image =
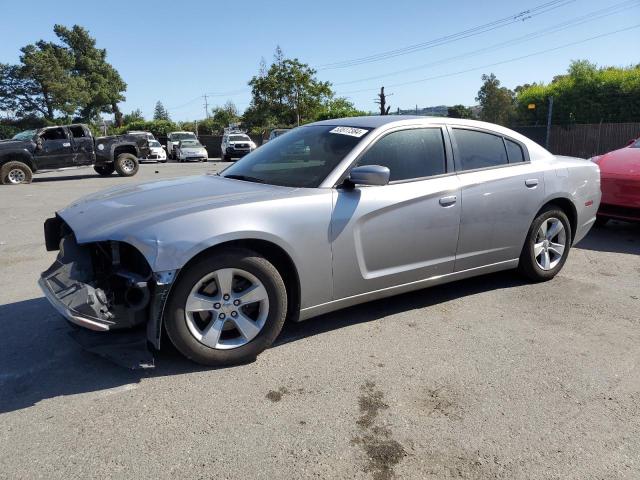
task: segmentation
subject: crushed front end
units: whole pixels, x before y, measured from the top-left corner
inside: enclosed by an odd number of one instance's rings
[[[137,331],[144,346],[148,342],[158,349],[160,344],[162,312],[175,272],[165,272],[155,275],[143,255],[134,247],[124,242],[110,241],[78,244],[72,231],[59,216],[45,221],[45,238],[47,250],[60,250],[57,259],[41,276],[39,284],[46,297],[55,309],[70,322],[90,330],[102,332]],[[103,334],[104,341],[110,341],[111,337]]]

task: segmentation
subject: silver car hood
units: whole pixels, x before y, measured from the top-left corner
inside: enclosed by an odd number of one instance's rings
[[[204,175],[144,183],[132,186],[119,186],[86,196],[76,201],[57,213],[72,229],[79,243],[123,238],[135,234],[136,230],[147,227],[151,224],[179,216],[238,204],[245,204],[289,196],[298,189],[253,183],[225,178],[215,175]]]

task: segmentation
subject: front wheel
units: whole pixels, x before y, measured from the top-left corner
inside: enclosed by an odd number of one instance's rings
[[[5,185],[15,185],[23,183],[31,183],[32,179],[32,172],[28,165],[19,161],[11,161],[4,164],[0,170],[0,182]]]
[[[572,236],[570,223],[565,213],[557,207],[551,206],[542,211],[533,222],[530,228],[520,257],[519,266],[520,272],[533,281],[544,281],[552,279],[562,268],[568,256],[571,245]]]
[[[277,269],[265,258],[250,250],[233,248],[220,252],[207,254],[181,272],[168,301],[164,318],[166,331],[173,344],[187,358],[204,365],[221,366],[246,363],[254,360],[258,354],[270,346],[280,332],[284,323],[287,309],[287,296],[284,282]]]
[[[122,153],[117,156],[115,163],[115,169],[120,176],[129,177],[134,175],[138,172],[139,168],[139,164],[138,160],[135,155],[128,153]]]

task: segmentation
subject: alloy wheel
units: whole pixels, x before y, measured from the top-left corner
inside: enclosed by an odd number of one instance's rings
[[[129,173],[133,171],[135,168],[135,163],[133,160],[126,158],[122,163],[122,168],[125,172]]]
[[[17,168],[13,168],[15,169],[10,170],[7,177],[8,177],[10,183],[13,184],[19,184],[24,182],[26,178],[26,176],[23,170]]]
[[[231,349],[241,347],[255,338],[265,325],[269,311],[269,303],[267,291],[262,282],[254,275],[244,270],[231,268],[225,268],[213,272],[205,276],[195,284],[187,298],[184,310],[187,326],[192,335],[202,344],[215,349]]]
[[[565,251],[567,239],[566,230],[562,222],[558,218],[552,217],[543,221],[539,228],[534,245],[534,256],[538,267],[545,271],[551,270],[556,267],[561,260]]]

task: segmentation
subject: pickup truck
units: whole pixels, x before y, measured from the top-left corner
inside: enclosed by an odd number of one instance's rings
[[[33,173],[72,167],[93,165],[95,171],[102,176],[110,176],[115,170],[119,175],[127,177],[135,175],[139,168],[138,158],[147,156],[150,151],[146,135],[130,134],[100,137],[94,137],[87,125],[81,124],[68,125],[47,127],[18,133],[10,140],[0,140],[0,183],[9,184],[31,183]]]

